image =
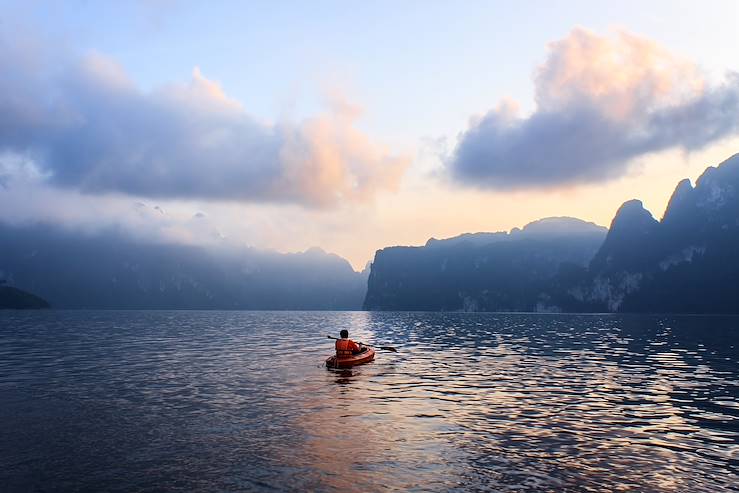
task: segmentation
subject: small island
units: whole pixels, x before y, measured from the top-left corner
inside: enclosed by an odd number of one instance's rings
[[[43,309],[50,308],[49,302],[35,295],[19,289],[5,285],[5,281],[0,280],[0,309]]]

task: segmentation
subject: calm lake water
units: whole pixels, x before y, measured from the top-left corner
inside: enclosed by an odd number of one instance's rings
[[[331,312],[212,312],[8,311],[0,313],[0,491],[387,491],[739,491],[739,318],[699,317]],[[355,340],[398,346],[400,353],[379,352],[375,362],[349,371],[327,371],[322,362],[334,349],[326,336],[347,327]]]

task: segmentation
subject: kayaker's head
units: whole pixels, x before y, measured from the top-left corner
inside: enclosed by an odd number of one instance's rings
[[[340,331],[340,337],[343,339],[345,339],[349,337],[348,330],[344,329]]]

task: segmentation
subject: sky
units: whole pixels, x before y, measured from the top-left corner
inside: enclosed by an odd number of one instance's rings
[[[321,2],[182,2],[165,0],[138,2],[0,2],[0,220],[14,223],[45,221],[88,233],[119,227],[142,241],[171,241],[205,245],[246,245],[289,252],[317,246],[347,258],[356,269],[362,269],[378,249],[392,245],[414,245],[467,232],[510,230],[542,217],[573,216],[607,226],[622,202],[637,197],[659,219],[679,179],[696,179],[704,169],[739,152],[739,30],[739,3],[734,1],[566,2]]]

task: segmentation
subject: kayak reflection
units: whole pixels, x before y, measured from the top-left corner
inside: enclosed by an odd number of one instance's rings
[[[339,370],[332,370],[335,375],[335,379],[334,381],[336,384],[344,386],[353,383],[353,377],[358,376],[362,372],[356,372],[350,369],[343,369]]]

